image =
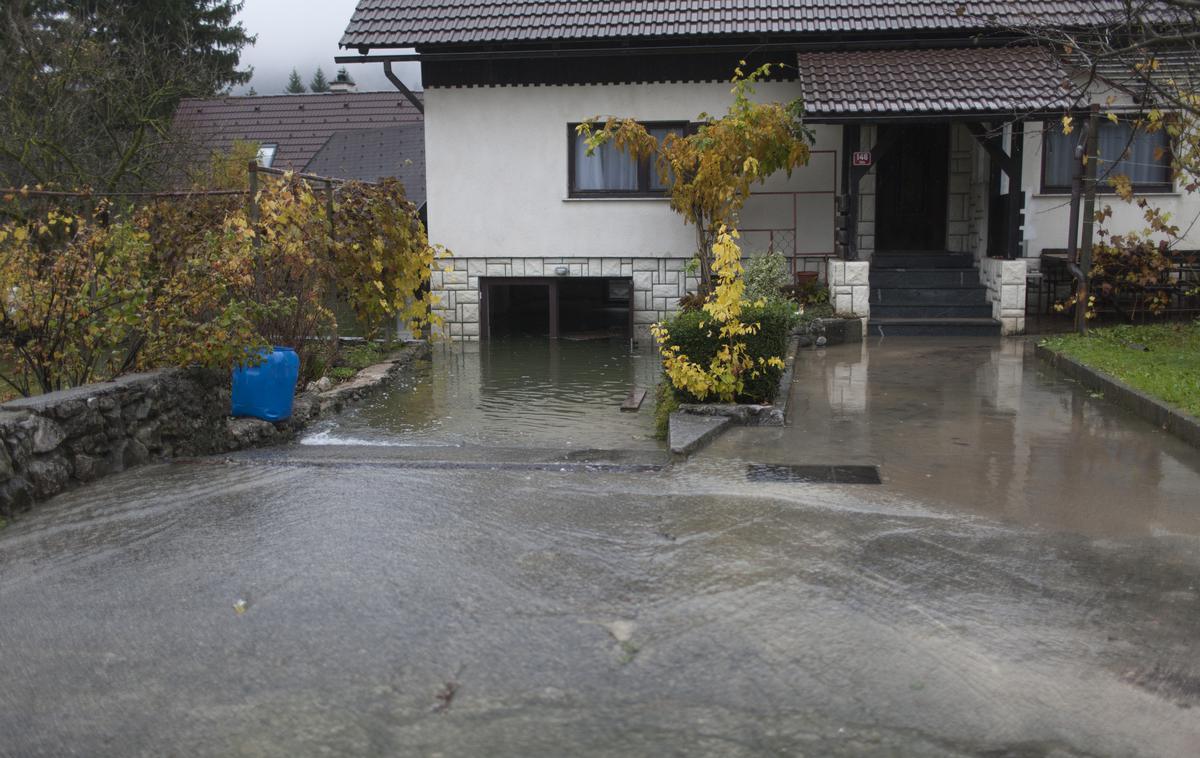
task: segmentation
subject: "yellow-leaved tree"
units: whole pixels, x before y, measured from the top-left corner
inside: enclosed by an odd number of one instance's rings
[[[725,114],[718,118],[700,113],[698,126],[688,134],[669,133],[659,141],[636,119],[620,117],[594,117],[581,123],[576,131],[586,138],[589,154],[609,141],[638,160],[654,158],[658,176],[667,189],[672,209],[697,228],[696,256],[702,297],[713,291],[713,251],[720,229],[737,227],[737,215],[751,195],[752,185],[781,170],[788,173],[808,163],[813,136],[803,121],[803,103],[799,98],[788,103],[759,103],[752,100],[758,82],[769,76],[774,65],[766,63],[746,74],[743,60],[732,77],[732,102]]]
[[[783,369],[784,363],[780,356],[752,356],[743,338],[759,333],[760,324],[756,322],[744,323],[741,317],[745,306],[743,272],[737,231],[720,227],[712,251],[713,291],[702,307],[705,317],[698,326],[718,342],[715,352],[706,365],[692,359],[673,338],[669,324],[656,324],[650,327],[662,354],[665,373],[675,387],[700,400],[713,398],[721,402],[733,402],[742,394],[748,376],[755,377],[768,367]]]

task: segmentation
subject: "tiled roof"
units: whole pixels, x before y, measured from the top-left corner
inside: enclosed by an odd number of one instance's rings
[[[399,124],[422,122],[422,115],[398,92],[348,92],[342,93],[189,99],[182,101],[176,111],[174,126],[205,151],[227,149],[236,139],[277,144],[273,167],[303,169],[334,133],[343,131],[367,129]]]
[[[373,129],[336,132],[305,167],[307,173],[344,179],[372,181],[387,177],[396,177],[404,185],[408,198],[419,207],[425,203],[425,172],[424,123],[412,123]]]
[[[341,46],[385,48],[454,44],[751,35],[847,34],[913,31],[931,33],[1037,25],[1075,26],[1094,24],[1123,7],[1123,0],[360,0],[341,42]]]
[[[1058,59],[1042,48],[1025,46],[955,49],[889,50],[807,53],[798,54],[798,71],[807,114],[812,117],[881,114],[900,115],[930,113],[948,114],[1017,113],[1064,108],[1070,101],[1066,74]]]

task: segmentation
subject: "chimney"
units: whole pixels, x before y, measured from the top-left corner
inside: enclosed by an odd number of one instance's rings
[[[348,92],[356,92],[356,87],[355,83],[348,73],[344,66],[338,70],[336,77],[330,85],[330,91],[335,93]]]

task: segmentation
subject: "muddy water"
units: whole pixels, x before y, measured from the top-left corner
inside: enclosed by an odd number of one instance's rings
[[[303,446],[134,470],[73,492],[0,531],[0,756],[298,755],[1081,756],[1192,756],[1200,754],[1200,454],[1046,371],[1017,343],[954,341],[889,342],[806,353],[793,391],[794,427],[732,431],[701,456],[658,470],[522,469],[505,465],[542,455],[512,440],[575,439],[543,412],[531,421],[480,390],[458,418],[450,379],[426,399],[440,398],[442,413],[398,424],[386,401],[332,429],[382,441],[504,439],[490,447]],[[747,462],[878,464],[884,484],[860,486],[749,482]],[[592,399],[590,440],[615,440],[624,427],[608,426],[604,394],[576,393]],[[487,387],[482,358],[452,357],[471,368],[466,386]],[[507,364],[516,376],[533,376],[529,360]]]
[[[699,457],[721,467],[732,461],[799,464],[862,464],[879,466],[884,485],[876,495],[882,499],[899,499],[1041,528],[1104,536],[1175,534],[1200,535],[1200,452],[1049,369],[1033,355],[1032,342],[1019,340],[925,339],[894,338],[801,353],[791,397],[791,426],[780,429],[737,429],[727,433]]]
[[[402,377],[394,387],[330,422],[318,426],[303,440],[305,444],[438,445],[473,445],[577,449],[588,448],[656,448],[652,426],[653,395],[649,394],[640,414],[622,413],[618,408],[633,387],[652,388],[657,380],[658,364],[652,347],[632,348],[627,340],[552,341],[541,338],[513,338],[472,344],[435,345],[431,359],[418,365],[414,375]]]

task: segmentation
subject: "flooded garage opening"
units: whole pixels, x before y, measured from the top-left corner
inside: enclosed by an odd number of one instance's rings
[[[520,336],[539,336],[554,339],[584,340],[593,339],[628,339],[632,333],[632,280],[628,278],[532,278],[528,279],[484,279],[480,280],[482,334],[486,339]]]
[[[516,336],[548,336],[552,334],[551,311],[551,287],[543,283],[493,284],[481,284],[485,306],[484,310],[487,327],[486,336],[494,338]]]

